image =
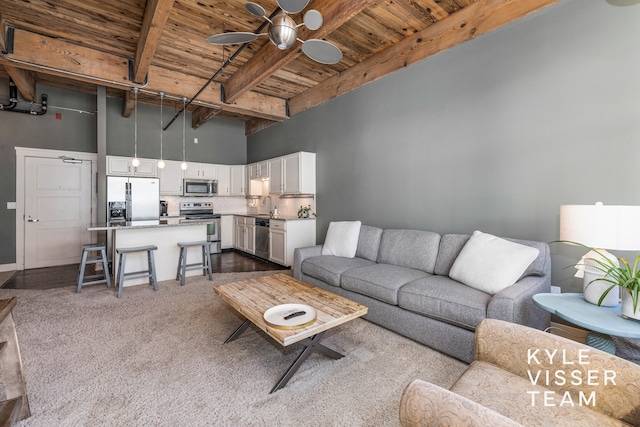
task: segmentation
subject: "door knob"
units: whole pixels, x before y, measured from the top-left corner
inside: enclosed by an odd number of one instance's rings
[[[40,220],[36,219],[29,217],[28,222],[32,222],[34,223],[39,221]]]

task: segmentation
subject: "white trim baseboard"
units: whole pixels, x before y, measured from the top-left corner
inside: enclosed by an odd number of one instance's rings
[[[12,264],[0,264],[0,272],[4,272],[13,271],[17,270],[16,264],[14,263]]]

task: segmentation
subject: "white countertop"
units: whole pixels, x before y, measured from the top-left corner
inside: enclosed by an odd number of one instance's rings
[[[158,220],[138,221],[133,221],[113,223],[93,224],[86,229],[89,231],[100,231],[121,230],[130,229],[153,228],[202,225],[212,223],[214,220],[208,219],[183,221],[183,218],[179,217],[166,217]]]
[[[220,215],[225,215],[242,216],[255,218],[260,219],[280,220],[287,221],[310,220],[316,220],[316,217],[313,216],[309,218],[300,218],[296,216],[283,215],[279,215],[278,217],[269,216],[268,214],[246,213],[223,213]]]

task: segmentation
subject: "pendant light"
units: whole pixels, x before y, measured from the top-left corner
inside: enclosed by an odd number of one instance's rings
[[[184,97],[182,98],[183,104],[183,133],[182,137],[183,155],[183,161],[181,164],[181,169],[186,171],[187,167],[185,151],[186,128],[186,103],[187,99],[188,98]]]
[[[137,157],[137,97],[139,89],[138,87],[133,87],[134,97],[134,157],[130,164],[134,167],[138,167],[140,163],[139,159]]]
[[[160,101],[160,159],[157,165],[158,169],[162,169],[165,167],[165,163],[163,159],[163,99],[165,95],[163,91],[159,93]]]

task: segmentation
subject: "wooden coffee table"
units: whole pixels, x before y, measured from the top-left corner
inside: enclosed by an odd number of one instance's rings
[[[321,344],[320,339],[327,330],[364,315],[369,311],[367,307],[345,298],[322,289],[299,281],[283,274],[268,276],[220,285],[213,288],[218,295],[246,319],[243,324],[224,342],[228,343],[239,337],[251,323],[255,325],[280,344],[286,346],[300,341],[305,347],[282,377],[272,389],[271,393],[283,388],[305,360],[314,352],[319,352],[333,359],[342,359],[343,355]],[[290,303],[305,304],[315,309],[317,316],[313,323],[296,329],[281,329],[270,326],[263,317],[266,310],[275,306]]]

